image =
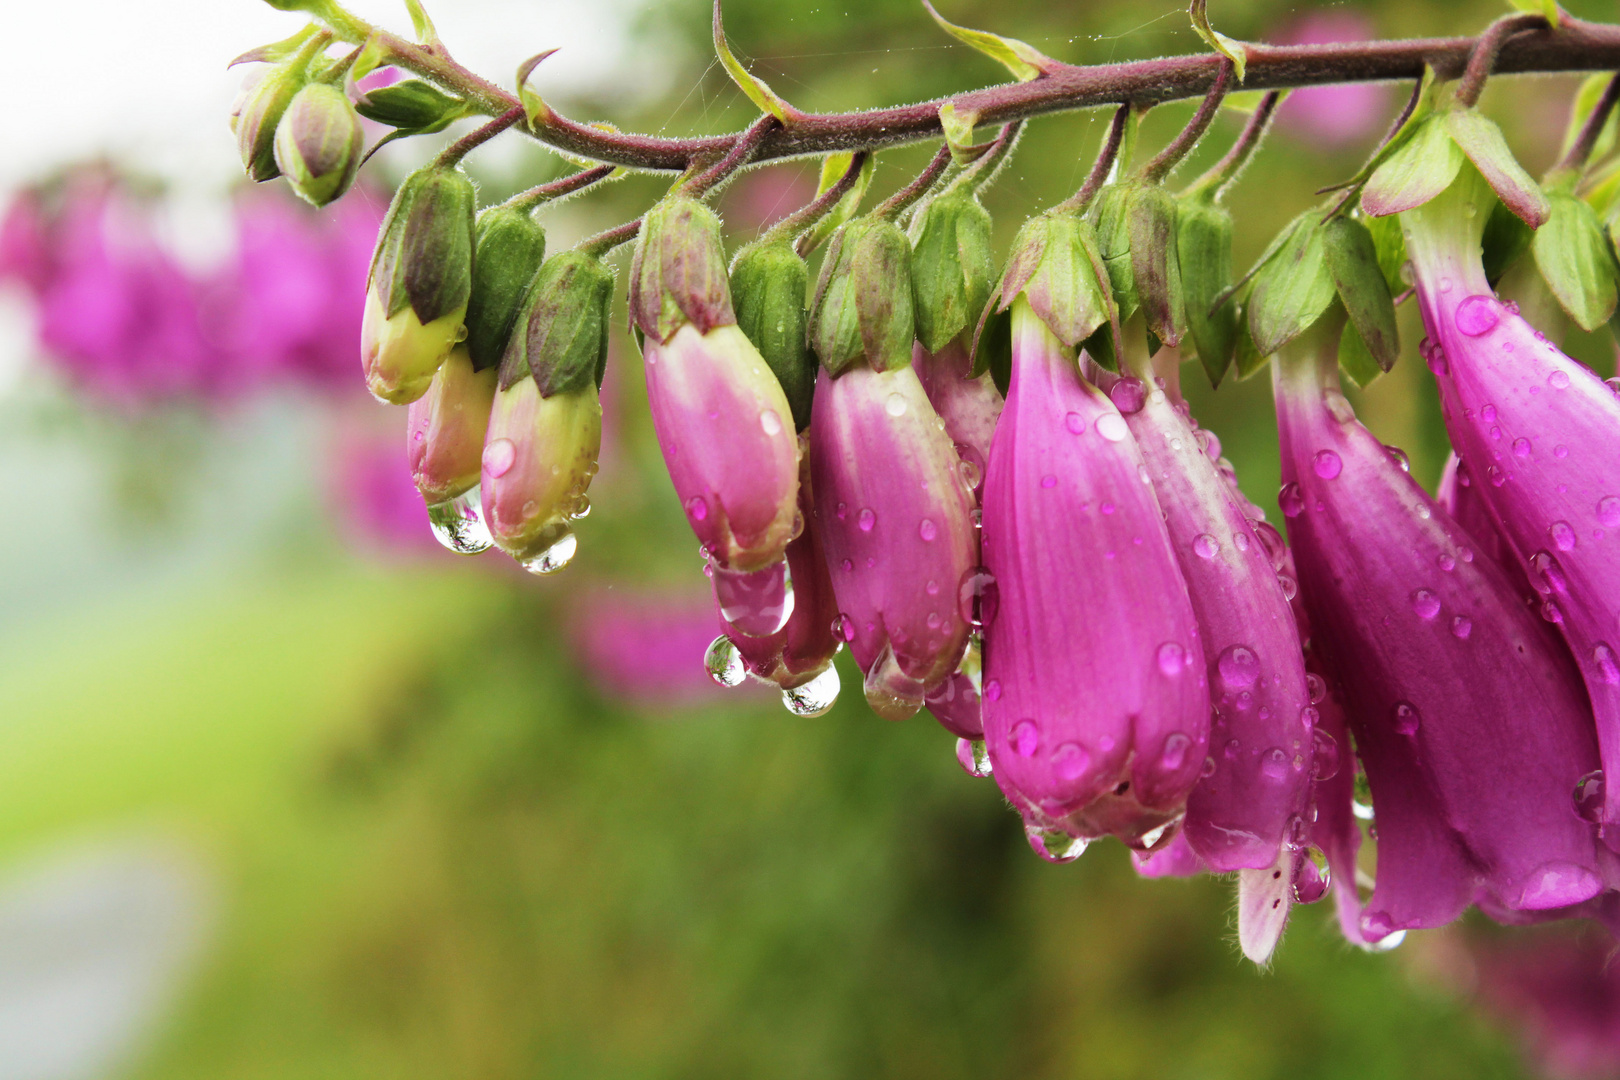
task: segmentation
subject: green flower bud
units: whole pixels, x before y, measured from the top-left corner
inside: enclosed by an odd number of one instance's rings
[[[836,378],[862,357],[875,372],[890,371],[910,364],[915,331],[910,269],[911,247],[904,233],[891,222],[877,218],[863,218],[842,226],[826,253],[811,319],[811,344],[821,363]]]
[[[1099,191],[1091,207],[1090,218],[1095,230],[1099,250],[1108,274],[1110,289],[1117,305],[1120,321],[1126,321],[1138,310],[1139,302],[1132,270],[1130,217],[1129,210],[1131,186],[1123,184],[1109,184]]]
[[[1187,324],[1187,338],[1182,345],[1184,355],[1190,346],[1203,366],[1212,386],[1218,385],[1234,358],[1237,338],[1238,305],[1230,300],[1215,309],[1216,299],[1231,286],[1233,277],[1232,249],[1233,221],[1229,212],[1209,198],[1195,195],[1181,199],[1177,212],[1177,258],[1183,290]]]
[[[1395,307],[1381,267],[1374,237],[1362,222],[1342,215],[1329,221],[1322,229],[1327,265],[1339,297],[1366,352],[1381,370],[1389,371],[1399,354]]]
[[[353,181],[362,159],[363,139],[359,118],[344,92],[338,86],[312,82],[299,90],[287,107],[277,128],[274,144],[275,162],[298,195],[316,207],[324,206],[341,196]]]
[[[273,66],[255,82],[245,88],[239,103],[232,111],[232,126],[247,175],[257,183],[272,180],[282,174],[275,157],[276,132],[283,115],[306,82],[303,63]]]
[[[476,371],[499,365],[515,320],[544,257],[546,241],[544,227],[527,212],[509,207],[494,207],[478,215],[475,228],[475,251],[466,319],[468,348]]]
[[[1131,271],[1134,285],[1149,333],[1166,345],[1177,346],[1181,341],[1186,320],[1176,243],[1177,235],[1175,199],[1158,184],[1133,184],[1128,204]]]
[[[739,327],[757,348],[780,383],[790,405],[797,431],[808,427],[816,376],[816,364],[808,349],[806,334],[807,320],[808,267],[789,240],[748,246],[737,256],[729,278]]]
[[[511,331],[501,365],[500,385],[503,389],[531,376],[543,397],[575,392],[585,387],[599,387],[605,370],[610,313],[614,287],[613,272],[594,257],[574,249],[558,253],[543,264],[529,289]]]
[[[366,118],[395,128],[426,133],[438,130],[461,115],[463,108],[461,100],[420,79],[408,79],[392,85],[368,91],[364,101],[356,105],[357,111]]]
[[[714,327],[736,324],[729,291],[719,220],[710,208],[687,196],[673,195],[662,200],[644,215],[630,274],[629,303],[632,322],[648,337],[665,344],[682,325],[693,324],[703,335]]]
[[[466,335],[464,321],[471,290],[475,194],[470,180],[458,170],[429,165],[408,176],[398,190],[382,225],[371,268],[362,337],[362,356],[369,390],[381,400],[404,405],[421,396],[452,346]]]
[[[951,340],[975,327],[989,298],[996,270],[991,249],[991,216],[968,192],[953,192],[929,202],[913,223],[912,286],[917,338],[931,354],[941,352]]]
[[[1268,357],[1312,327],[1335,300],[1336,287],[1328,265],[1323,231],[1317,211],[1308,211],[1295,218],[1262,257],[1262,264],[1255,274],[1247,308],[1248,328],[1259,358]]]

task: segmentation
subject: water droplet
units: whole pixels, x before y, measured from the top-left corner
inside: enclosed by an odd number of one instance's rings
[[[1286,564],[1286,545],[1280,533],[1273,527],[1263,521],[1256,521],[1252,523],[1252,531],[1259,538],[1269,557],[1274,570],[1281,570]]]
[[[1561,390],[1566,389],[1570,384],[1570,376],[1566,371],[1560,370],[1555,370],[1549,374],[1547,381],[1548,385],[1554,389]]]
[[[746,676],[746,669],[740,653],[728,638],[723,635],[714,639],[706,651],[704,663],[706,671],[715,682],[724,687],[733,688],[741,684]]]
[[[1466,640],[1471,636],[1472,622],[1468,616],[1457,615],[1451,620],[1451,633],[1459,639]]]
[[[1555,625],[1563,623],[1563,613],[1556,603],[1548,599],[1541,605],[1540,612],[1544,620]]]
[[[1243,552],[1248,550],[1249,546],[1249,542],[1248,535],[1244,532],[1241,531],[1234,533],[1233,539],[1234,545],[1238,551]]]
[[[834,636],[837,640],[847,643],[853,641],[856,635],[856,623],[848,614],[839,613],[832,622],[831,628]]]
[[[1335,451],[1325,449],[1317,453],[1313,460],[1313,472],[1322,479],[1334,479],[1341,474],[1343,466],[1342,459]]]
[[[1116,413],[1110,412],[1099,418],[1095,425],[1098,434],[1107,441],[1115,443],[1123,441],[1128,436],[1128,428],[1123,418]]]
[[[934,522],[931,519],[925,518],[920,523],[918,532],[921,539],[925,542],[931,542],[936,538],[938,530]]]
[[[1560,520],[1553,523],[1548,529],[1548,533],[1554,544],[1561,551],[1570,551],[1577,545],[1577,537],[1573,528],[1565,521]]]
[[[1204,559],[1212,559],[1219,551],[1219,544],[1215,537],[1210,534],[1205,533],[1197,535],[1191,544],[1195,554]]]
[[[1178,676],[1184,669],[1186,665],[1186,651],[1183,646],[1174,642],[1167,642],[1160,645],[1156,654],[1157,663],[1161,672],[1168,677]]]
[[[1186,762],[1188,752],[1193,744],[1192,739],[1183,733],[1174,732],[1165,739],[1160,758],[1160,767],[1166,771],[1174,772],[1181,769]]]
[[[1393,711],[1394,719],[1394,726],[1397,733],[1409,737],[1416,735],[1420,727],[1421,717],[1416,707],[1405,701],[1396,703]]]
[[[1057,483],[1057,479],[1055,475],[1051,474],[1047,474],[1041,478],[1040,485],[1043,489],[1049,490],[1055,487]]]
[[[1606,527],[1620,527],[1620,496],[1609,495],[1603,498],[1597,504],[1596,511],[1599,522]]]
[[[965,572],[959,583],[957,594],[958,612],[965,623],[974,628],[984,628],[993,623],[999,606],[999,587],[994,577],[984,567],[974,567]]]
[[[1318,781],[1326,781],[1337,775],[1340,767],[1340,754],[1338,742],[1332,734],[1319,727],[1312,728],[1313,747],[1313,776]]]
[[[1389,459],[1403,472],[1410,473],[1410,463],[1409,458],[1405,451],[1396,446],[1386,445],[1384,449]]]
[[[1611,377],[1605,380],[1605,383],[1616,396],[1620,396],[1620,377]]]
[[[809,718],[823,715],[834,706],[842,686],[835,666],[830,665],[810,681],[800,686],[784,690],[782,696],[784,707],[796,716]]]
[[[1424,358],[1431,371],[1438,376],[1444,376],[1448,374],[1449,366],[1447,358],[1443,348],[1438,342],[1432,342],[1426,338],[1420,343],[1420,353]]]
[[[1613,649],[1605,642],[1598,642],[1593,649],[1593,663],[1597,674],[1601,681],[1610,685],[1620,685],[1620,664]]]
[[[1067,413],[1064,419],[1064,425],[1067,431],[1076,435],[1083,433],[1085,427],[1085,423],[1084,419],[1080,413],[1071,411]]]
[[[896,392],[889,395],[885,404],[885,411],[889,416],[897,418],[903,416],[907,410],[907,404],[904,397]]]
[[[767,637],[780,631],[787,623],[794,609],[794,589],[785,558],[758,571],[746,572],[735,571],[716,565],[713,580],[715,597],[720,607],[722,618],[738,632],[753,637]]]
[[[1298,590],[1297,581],[1291,576],[1287,574],[1278,574],[1277,579],[1285,600],[1291,601],[1297,596]]]
[[[1224,650],[1217,659],[1217,670],[1223,684],[1228,688],[1235,691],[1252,686],[1260,676],[1260,662],[1252,649],[1242,645],[1233,645]]]
[[[1532,451],[1532,445],[1528,439],[1521,437],[1514,440],[1512,444],[1512,451],[1515,456],[1521,458],[1528,458]]]
[[[959,738],[957,742],[957,758],[962,767],[970,776],[983,777],[991,775],[992,769],[990,759],[984,741]]]
[[[706,498],[695,495],[685,501],[685,508],[688,515],[694,522],[701,522],[707,519],[708,509]]]
[[[859,529],[864,532],[870,532],[874,528],[876,516],[874,511],[870,508],[863,508],[858,512],[857,521]]]
[[[488,443],[482,452],[482,469],[492,478],[500,478],[510,470],[516,459],[516,449],[512,440],[504,438],[497,438]]]
[[[1583,775],[1574,787],[1572,797],[1576,812],[1583,820],[1593,824],[1601,824],[1605,795],[1605,782],[1603,770],[1599,769]]]
[[[589,516],[592,508],[589,498],[582,493],[574,497],[569,504],[567,511],[567,517],[572,521],[583,520]]]
[[[1262,755],[1260,770],[1261,774],[1266,778],[1273,781],[1280,781],[1286,778],[1289,773],[1287,755],[1281,747],[1272,747]]]
[[[1487,477],[1489,481],[1493,486],[1500,487],[1504,485],[1507,479],[1506,475],[1500,467],[1493,464],[1487,468]]]
[[[1561,567],[1556,558],[1543,549],[1533,554],[1528,562],[1532,572],[1531,583],[1540,594],[1546,596],[1553,592],[1567,593],[1567,580]]]
[[[1493,423],[1497,420],[1498,414],[1497,407],[1493,404],[1486,404],[1482,408],[1480,413],[1482,420],[1488,423]]]
[[[1290,481],[1280,489],[1278,500],[1279,506],[1285,516],[1291,518],[1299,516],[1305,510],[1305,502],[1299,484]]]
[[[1313,672],[1308,672],[1306,676],[1309,702],[1313,705],[1319,704],[1326,698],[1327,692],[1325,681],[1320,676]]]
[[[1424,619],[1432,619],[1441,611],[1441,602],[1438,596],[1431,590],[1424,588],[1420,588],[1411,593],[1411,601],[1414,612]]]
[[[1058,778],[1065,781],[1074,781],[1084,774],[1091,762],[1089,753],[1076,742],[1067,742],[1058,746],[1051,755],[1051,765]]]
[[[1109,391],[1109,398],[1121,413],[1132,414],[1141,410],[1146,400],[1146,388],[1143,382],[1136,378],[1127,376],[1117,381]]]
[[[1487,333],[1498,325],[1499,319],[1498,307],[1494,298],[1484,295],[1474,295],[1463,300],[1457,309],[1454,318],[1455,325],[1460,332],[1471,337],[1477,337]]]
[[[431,529],[435,537],[443,546],[456,553],[466,555],[478,554],[493,546],[493,539],[482,514],[480,488],[475,486],[461,495],[449,500],[426,506]]]
[[[1060,830],[1043,828],[1026,822],[1026,837],[1035,853],[1045,860],[1053,863],[1064,864],[1072,862],[1079,858],[1088,845],[1089,841],[1071,836]]]
[[[1008,746],[1019,756],[1027,758],[1034,755],[1039,746],[1040,736],[1038,728],[1034,721],[1025,719],[1014,724],[1008,734]]]
[[[525,570],[536,575],[550,575],[565,569],[573,559],[577,551],[577,539],[571,531],[563,531],[551,545],[539,554],[519,563]]]
[[[1002,688],[999,680],[992,679],[985,685],[983,697],[985,701],[994,702],[999,701],[1002,695]]]
[[[977,489],[982,479],[982,471],[977,463],[965,457],[958,461],[957,471],[964,485],[970,491]]]

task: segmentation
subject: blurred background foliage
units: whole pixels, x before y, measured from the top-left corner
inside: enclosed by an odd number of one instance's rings
[[[175,837],[217,883],[219,910],[211,945],[136,1059],[136,1075],[158,1078],[924,1078],[1516,1077],[1526,1073],[1508,1031],[1469,1009],[1470,984],[1433,935],[1415,934],[1395,955],[1361,955],[1339,940],[1326,905],[1299,909],[1272,971],[1255,972],[1236,951],[1228,880],[1138,882],[1122,847],[1102,843],[1070,867],[1041,863],[991,782],[961,772],[949,737],[925,716],[893,726],[868,714],[848,666],[843,701],[823,719],[794,720],[763,693],[631,701],[588,678],[577,647],[583,598],[600,591],[699,588],[698,562],[650,434],[634,345],[620,335],[607,392],[620,460],[605,463],[576,563],[562,580],[540,582],[447,556],[360,557],[324,527],[319,494],[295,495],[285,519],[256,523],[243,509],[268,489],[252,470],[198,462],[247,452],[251,439],[198,435],[191,413],[160,424],[36,408],[9,440],[101,439],[124,467],[95,524],[118,550],[171,547],[185,531],[256,531],[252,559],[181,574],[129,557],[147,584],[56,614],[46,597],[11,588],[35,608],[0,636],[0,853],[15,859],[69,839],[127,832]],[[821,112],[916,100],[1000,80],[991,62],[944,39],[912,0],[727,0],[732,46],[796,106]],[[574,117],[669,133],[734,130],[750,118],[745,101],[708,57],[708,7],[695,0],[662,0],[635,17],[636,47],[671,67],[673,91],[657,102],[583,96],[536,81]],[[1103,62],[1198,50],[1181,5],[1164,0],[947,3],[946,17],[1021,38],[1064,61]],[[1334,147],[1279,129],[1231,196],[1240,269],[1324,186],[1352,174],[1383,122],[1364,140]],[[1472,33],[1501,12],[1491,0],[1307,4],[1220,0],[1215,25],[1235,38],[1275,41],[1312,13],[1356,17],[1378,37]],[[1027,214],[1064,197],[1080,182],[1107,118],[1087,112],[1037,120],[988,199],[1003,247]],[[1432,486],[1447,451],[1431,383],[1416,358],[1417,314],[1405,308],[1402,363],[1354,399],[1372,430],[1410,453],[1415,474]],[[1273,507],[1278,471],[1267,378],[1210,388],[1187,371],[1195,413],[1220,436],[1252,498]],[[1551,163],[1577,77],[1494,82],[1484,102],[1533,172]],[[813,194],[814,163],[789,163],[745,177],[720,197],[734,241]],[[638,213],[668,181],[634,176],[547,219],[555,248]],[[537,147],[471,159],[487,202],[571,168]],[[918,147],[882,155],[878,192],[900,186],[932,151]],[[1225,150],[1243,118],[1229,113],[1178,176],[1185,182]],[[1610,375],[1613,341],[1563,327],[1568,349]],[[1191,115],[1185,103],[1153,111],[1142,132],[1147,153]],[[374,167],[396,179],[414,161],[408,148]],[[1576,15],[1613,17],[1612,3],[1571,0]],[[166,502],[181,471],[194,501]],[[1391,88],[1379,108],[1392,115],[1406,89]],[[305,465],[325,451],[309,431]]]

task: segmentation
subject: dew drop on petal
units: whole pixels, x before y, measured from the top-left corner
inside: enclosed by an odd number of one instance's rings
[[[720,607],[722,618],[736,630],[748,636],[765,637],[777,633],[787,624],[795,605],[793,585],[785,559],[757,571],[739,572],[716,566],[713,581],[715,598]]]
[[[1454,557],[1447,553],[1442,553],[1437,559],[1437,564],[1440,569],[1446,572],[1450,572],[1454,571],[1456,565],[1456,561]]]
[[[1617,658],[1615,651],[1605,642],[1599,642],[1594,646],[1592,659],[1595,671],[1602,682],[1611,685],[1620,685],[1620,662]]]
[[[759,417],[761,428],[766,435],[774,437],[782,432],[782,423],[778,414],[773,410],[768,409],[762,411]]]
[[[1339,476],[1343,467],[1342,458],[1334,451],[1325,449],[1317,453],[1313,460],[1313,471],[1323,479],[1333,479]]]
[[[490,477],[498,479],[503,476],[510,470],[516,459],[516,449],[511,439],[498,438],[493,440],[484,448],[481,461],[483,469]]]
[[[885,411],[891,417],[899,418],[907,412],[907,404],[905,399],[899,392],[889,394],[885,404]]]
[[[1387,457],[1403,472],[1410,473],[1410,460],[1405,451],[1395,446],[1387,445],[1384,447]]]
[[[1570,376],[1566,371],[1560,370],[1555,370],[1549,374],[1547,381],[1548,385],[1554,389],[1560,390],[1565,389],[1570,385]]]
[[[859,529],[863,532],[871,532],[875,525],[876,514],[871,508],[862,508],[857,515],[857,522]]]
[[[782,691],[783,707],[796,716],[809,718],[823,715],[835,705],[841,689],[841,682],[835,666],[830,665],[808,683]]]
[[[1506,475],[1500,467],[1494,464],[1488,467],[1487,474],[1488,479],[1493,486],[1500,487],[1504,485],[1507,479]]]
[[[993,575],[983,567],[973,567],[964,573],[959,583],[957,594],[958,611],[963,621],[973,628],[985,628],[993,623],[999,606],[999,587]]]
[[[1340,755],[1338,743],[1332,734],[1319,727],[1313,727],[1313,776],[1318,781],[1326,781],[1336,776],[1340,768]]]
[[[1193,744],[1192,739],[1184,733],[1174,732],[1165,739],[1160,758],[1160,766],[1167,771],[1175,771],[1181,769],[1186,762],[1188,751]]]
[[[1033,756],[1038,749],[1040,737],[1038,728],[1034,721],[1025,719],[1014,724],[1008,734],[1008,742],[1010,747],[1018,756],[1026,758]]]
[[[1110,412],[1099,418],[1095,424],[1098,434],[1107,441],[1115,443],[1123,441],[1128,436],[1128,428],[1123,418],[1116,413]]]
[[[1440,613],[1441,602],[1438,596],[1431,590],[1424,588],[1420,588],[1411,593],[1411,601],[1414,612],[1424,619],[1431,619]]]
[[[1043,476],[1040,482],[1041,488],[1050,490],[1055,487],[1057,483],[1056,475],[1050,474]]]
[[[983,696],[985,701],[994,702],[999,701],[1002,695],[1002,688],[999,680],[991,679],[985,685]]]
[[[936,538],[938,530],[934,522],[931,519],[925,518],[920,523],[918,532],[921,539],[925,542],[931,542]]]
[[[1469,617],[1460,615],[1454,617],[1451,622],[1451,633],[1459,639],[1464,640],[1469,639],[1472,629],[1472,621]]]
[[[1180,644],[1173,642],[1167,642],[1160,645],[1156,654],[1157,664],[1161,672],[1168,677],[1178,676],[1184,669],[1186,665],[1186,650]]]
[[[1279,506],[1285,516],[1291,518],[1299,516],[1305,510],[1305,502],[1300,488],[1297,483],[1291,482],[1284,485],[1279,492],[1278,500]]]
[[[976,777],[990,776],[992,769],[987,749],[983,740],[968,740],[959,738],[957,742],[957,754],[958,762],[969,775]]]
[[[1296,580],[1291,576],[1287,574],[1278,574],[1277,580],[1286,601],[1291,601],[1297,596],[1298,590],[1298,585]]]
[[[1566,521],[1555,521],[1548,529],[1548,533],[1554,544],[1561,551],[1570,551],[1577,545],[1577,537],[1575,531]]]
[[[702,522],[708,517],[708,508],[705,497],[695,495],[686,500],[684,505],[688,515],[694,522]]]
[[[1573,790],[1572,797],[1576,812],[1583,820],[1593,824],[1601,823],[1605,797],[1605,782],[1603,770],[1599,769],[1583,775],[1577,782]]]
[[[483,515],[480,488],[475,485],[466,492],[449,500],[426,506],[432,535],[446,548],[458,554],[473,555],[488,550],[493,544],[493,538]]]
[[[1607,527],[1620,527],[1620,496],[1611,495],[1600,499],[1596,508],[1597,516],[1600,523]]]
[[[1262,755],[1260,770],[1262,775],[1266,778],[1273,781],[1280,781],[1286,778],[1289,772],[1287,756],[1284,750],[1280,747],[1272,747]]]
[[[1416,707],[1405,701],[1396,703],[1393,711],[1394,719],[1394,726],[1397,733],[1410,737],[1416,735],[1420,727],[1420,716]]]
[[[840,612],[832,622],[832,631],[836,639],[845,643],[852,642],[856,635],[856,626],[854,620],[846,614]]]
[[[1139,379],[1127,376],[1118,380],[1109,391],[1109,398],[1121,413],[1130,414],[1140,411],[1145,402],[1146,390],[1144,383]]]
[[[1260,676],[1260,662],[1253,650],[1243,645],[1233,645],[1224,650],[1217,659],[1217,670],[1224,686],[1232,690],[1241,690],[1253,685]]]
[[[520,563],[525,570],[535,575],[547,575],[559,572],[568,566],[577,552],[577,539],[571,531],[564,531],[545,551]]]
[[[1525,438],[1521,437],[1514,440],[1512,444],[1512,451],[1516,457],[1523,458],[1527,458],[1531,455],[1532,447],[1530,441]]]
[[[705,669],[713,680],[723,687],[734,688],[742,683],[746,675],[745,665],[737,649],[727,637],[723,635],[713,639],[705,654]]]
[[[1325,682],[1320,676],[1313,672],[1308,672],[1306,678],[1309,702],[1313,705],[1319,704],[1326,698],[1327,690]]]
[[[1491,297],[1484,295],[1474,295],[1463,300],[1455,311],[1454,321],[1458,330],[1465,335],[1472,337],[1478,337],[1488,332],[1497,326],[1500,318],[1496,301]]]
[[[1204,559],[1212,559],[1219,552],[1219,544],[1215,537],[1210,534],[1205,533],[1197,535],[1191,544],[1195,554]]]
[[[1060,780],[1071,781],[1078,779],[1090,765],[1090,754],[1076,742],[1068,742],[1058,746],[1051,755],[1051,762],[1054,772]]]
[[[1080,413],[1071,411],[1067,413],[1064,419],[1064,427],[1072,434],[1081,434],[1085,429],[1085,423],[1084,419]]]

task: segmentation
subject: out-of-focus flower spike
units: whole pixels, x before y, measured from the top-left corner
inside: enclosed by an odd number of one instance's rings
[[[1562,648],[1518,598],[1498,567],[1471,552],[1473,542],[1358,422],[1338,388],[1331,347],[1338,327],[1326,327],[1274,368],[1284,482],[1282,497],[1314,648],[1337,676],[1372,790],[1379,831],[1377,886],[1359,925],[1371,943],[1399,930],[1440,925],[1456,917],[1477,895],[1490,897],[1503,908],[1533,911],[1576,904],[1602,891],[1606,869],[1594,829],[1571,810],[1573,784],[1596,766],[1590,714]]]
[[[1578,666],[1593,707],[1607,772],[1620,770],[1620,574],[1620,486],[1614,462],[1620,461],[1620,397],[1589,369],[1570,358],[1492,294],[1481,267],[1481,229],[1489,192],[1478,174],[1466,169],[1453,189],[1402,220],[1430,342],[1428,360],[1439,387],[1447,430],[1462,462],[1541,601],[1541,614],[1560,630]],[[1608,785],[1600,814],[1610,846],[1620,846],[1620,785]]]
[[[1019,40],[956,25],[943,18],[928,0],[923,0],[923,5],[937,24],[947,33],[1001,64],[1021,82],[1028,82],[1052,73],[1066,66]]]
[[[359,116],[341,88],[329,83],[309,83],[290,100],[277,127],[273,153],[277,166],[299,197],[319,208],[344,195],[358,173],[364,141]]]
[[[464,321],[472,286],[475,193],[470,180],[459,169],[429,165],[408,176],[396,193],[380,231],[370,273],[362,336],[362,356],[368,388],[379,400],[405,405],[421,396],[452,347],[466,335]]]

